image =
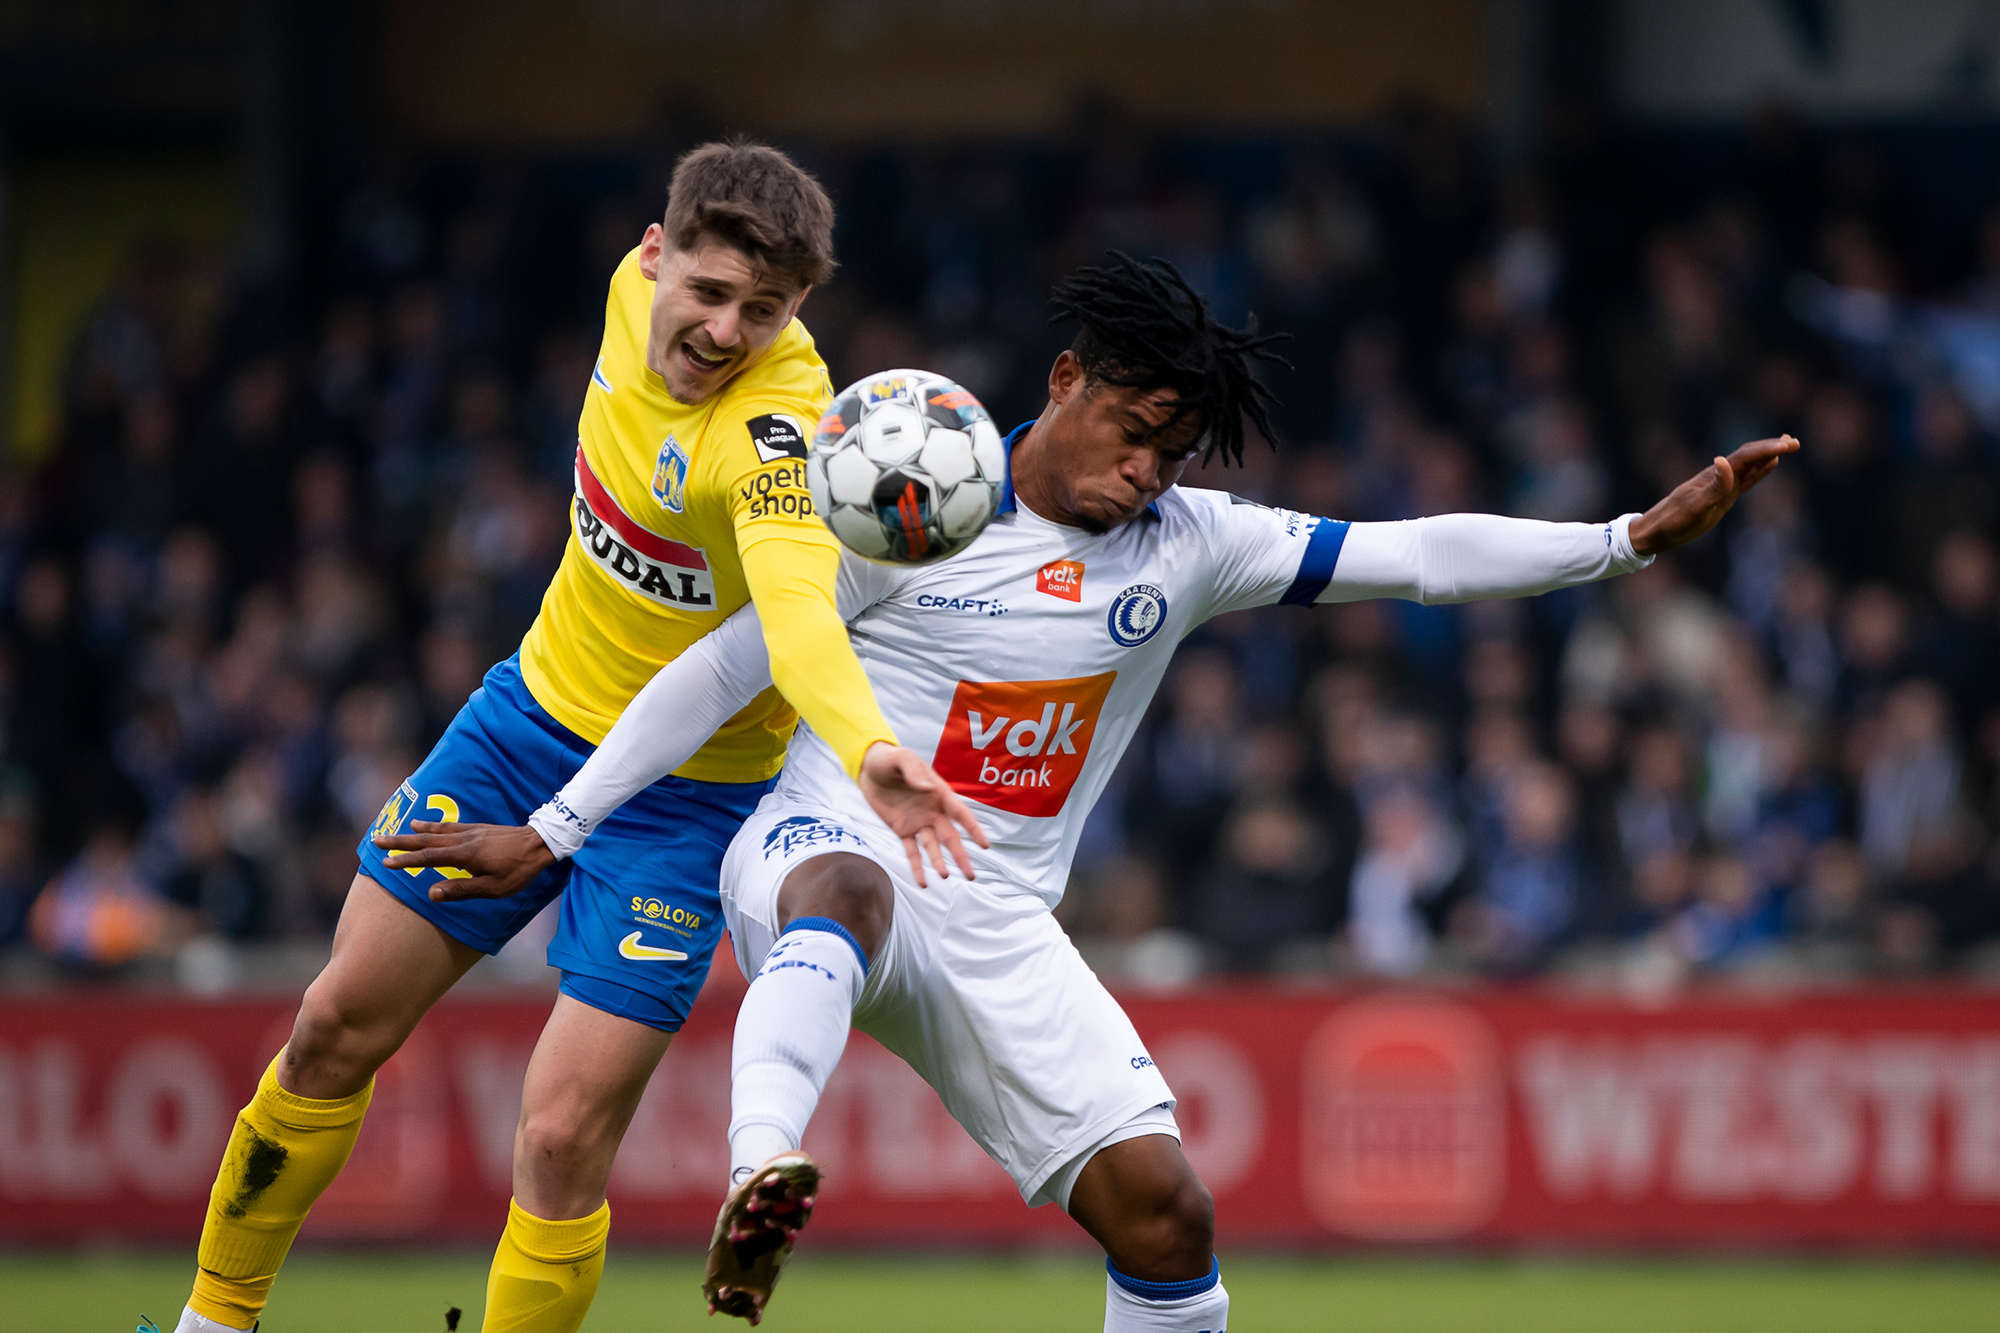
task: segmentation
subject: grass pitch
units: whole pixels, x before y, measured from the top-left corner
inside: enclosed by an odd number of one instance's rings
[[[1299,1258],[1271,1259],[1224,1256],[1233,1329],[1391,1333],[1877,1333],[1901,1328],[1936,1333],[1991,1333],[2000,1326],[2000,1263],[1989,1261],[1804,1261]],[[1071,1256],[1008,1258],[892,1258],[823,1252],[803,1255],[790,1267],[763,1328],[775,1333],[943,1330],[949,1333],[1019,1333],[1023,1329],[1092,1331],[1101,1328],[1104,1277],[1101,1262]],[[307,1252],[289,1262],[263,1322],[267,1333],[443,1333],[447,1306],[463,1307],[462,1333],[478,1333],[487,1255],[462,1252],[395,1254]],[[191,1279],[192,1254],[147,1252],[0,1254],[0,1333],[127,1333],[144,1311],[171,1332]],[[704,1316],[697,1257],[614,1251],[585,1333],[670,1333],[681,1329],[726,1333],[748,1325]]]

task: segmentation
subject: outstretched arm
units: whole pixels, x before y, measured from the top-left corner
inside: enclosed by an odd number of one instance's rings
[[[1647,557],[1692,541],[1714,528],[1742,494],[1773,472],[1783,457],[1800,449],[1800,441],[1789,435],[1743,444],[1728,457],[1717,456],[1711,464],[1630,523],[1632,544],[1638,553]]]
[[[1314,600],[1330,602],[1389,596],[1431,604],[1532,595],[1635,571],[1648,565],[1659,552],[1690,542],[1712,529],[1743,493],[1770,473],[1783,456],[1799,449],[1798,441],[1788,436],[1749,444],[1714,462],[1643,514],[1627,514],[1607,524],[1552,523],[1482,514],[1451,514],[1393,523],[1348,524],[1329,578]]]
[[[757,611],[747,606],[670,662],[638,693],[577,775],[521,827],[412,821],[410,833],[376,839],[377,845],[394,853],[385,862],[393,868],[451,866],[471,872],[468,878],[442,880],[429,891],[435,901],[512,895],[555,860],[575,854],[602,820],[632,796],[683,765],[718,728],[772,682]],[[870,746],[857,781],[874,810],[903,841],[919,883],[925,882],[922,858],[927,853],[940,876],[947,874],[946,851],[969,878],[973,870],[957,831],[961,828],[983,847],[988,839],[968,808],[914,752],[887,742]]]

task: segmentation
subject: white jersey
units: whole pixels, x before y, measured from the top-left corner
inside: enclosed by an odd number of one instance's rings
[[[1202,622],[1225,611],[1288,600],[1309,603],[1327,585],[1349,524],[1244,503],[1220,492],[1172,488],[1142,516],[1101,536],[1055,524],[1020,506],[1000,515],[963,553],[933,566],[895,569],[847,557],[839,574],[838,597],[853,643],[881,706],[904,744],[924,755],[961,796],[976,804],[993,846],[970,849],[976,870],[1055,904],[1062,895],[1084,817],[1103,790],[1153,698],[1179,641]],[[868,806],[826,743],[802,724],[792,740],[777,791],[873,823]]]
[[[1433,603],[1530,594],[1627,572],[1649,563],[1629,545],[1630,514],[1606,525],[1556,524],[1483,515],[1451,515],[1393,523],[1351,523],[1265,507],[1222,492],[1172,487],[1139,518],[1101,535],[1054,523],[1011,502],[966,550],[931,567],[889,567],[845,555],[837,586],[839,608],[876,696],[903,744],[929,757],[938,774],[977,808],[992,848],[967,847],[979,873],[1053,905],[1061,898],[1082,826],[1136,730],[1182,637],[1212,616],[1250,607],[1393,596]],[[747,607],[668,666],[641,692],[582,772],[530,821],[559,856],[571,853],[603,815],[659,776],[771,681],[754,610]],[[829,746],[801,722],[791,744],[776,792],[867,826],[880,824]]]

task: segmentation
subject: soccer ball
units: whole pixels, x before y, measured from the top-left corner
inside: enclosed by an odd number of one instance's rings
[[[817,424],[807,462],[807,479],[814,506],[840,541],[859,556],[884,564],[921,565],[942,560],[965,548],[997,513],[1007,464],[1002,439],[986,410],[969,391],[930,371],[891,370],[862,380],[840,393]]]

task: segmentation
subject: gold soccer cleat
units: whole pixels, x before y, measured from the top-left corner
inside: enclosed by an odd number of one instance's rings
[[[810,1219],[821,1177],[818,1166],[803,1152],[793,1151],[773,1157],[732,1190],[720,1211],[708,1254],[704,1287],[709,1311],[746,1319],[754,1326],[759,1323],[782,1268],[791,1255],[796,1237]]]

